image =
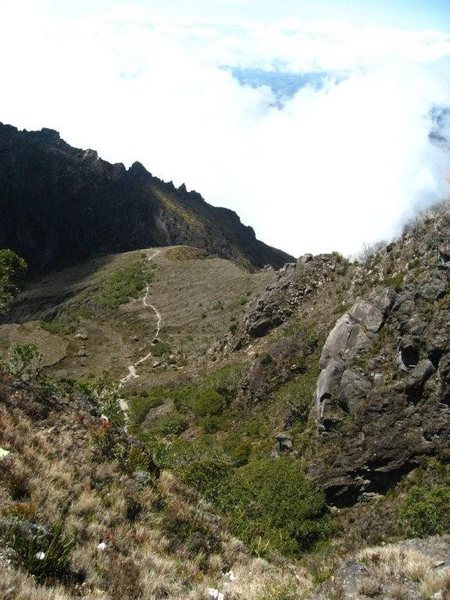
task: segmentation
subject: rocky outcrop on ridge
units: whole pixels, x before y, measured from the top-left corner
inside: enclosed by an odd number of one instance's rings
[[[321,288],[333,281],[340,281],[347,271],[349,263],[338,253],[316,255],[307,254],[299,258],[296,263],[288,263],[275,273],[273,282],[268,285],[264,293],[253,300],[248,308],[246,317],[237,330],[227,343],[228,347],[237,350],[247,345],[250,341],[261,337],[265,335],[287,321],[296,314],[307,299],[316,293],[320,293]]]

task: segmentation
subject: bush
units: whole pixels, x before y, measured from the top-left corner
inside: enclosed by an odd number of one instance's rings
[[[407,532],[407,535],[420,537],[428,535],[442,534],[450,531],[450,487],[447,485],[435,485],[430,487],[429,485],[417,484],[408,491],[405,499],[398,512],[399,522],[402,530]]]
[[[172,412],[161,416],[156,423],[156,427],[157,431],[164,435],[178,435],[187,429],[188,423],[184,417],[180,414],[176,412]]]
[[[208,415],[202,419],[201,424],[205,433],[209,434],[213,434],[219,431],[221,423],[219,417]]]
[[[13,552],[12,559],[16,566],[35,576],[38,582],[42,582],[49,578],[61,579],[68,575],[71,551],[74,545],[74,540],[66,535],[59,524],[48,527],[37,523],[16,518],[0,519],[0,537],[5,545],[11,548]]]
[[[289,458],[257,460],[235,471],[229,479],[228,485],[223,488],[218,498],[218,505],[224,513],[230,515],[231,528],[235,534],[248,544],[251,550],[258,554],[270,554],[277,551],[290,555],[313,548],[317,543],[330,535],[333,530],[333,523],[327,509],[324,495],[302,474],[297,463]]]
[[[10,250],[5,249],[0,251],[0,315],[5,313],[9,308],[15,296],[19,292],[19,287],[26,269],[26,262],[16,254]]]
[[[163,404],[167,396],[167,389],[163,387],[153,389],[146,394],[132,397],[129,402],[129,413],[131,421],[135,424],[138,425],[142,424],[150,410]]]
[[[161,357],[167,354],[170,354],[171,350],[170,346],[166,343],[159,340],[157,340],[152,346],[151,351],[153,356],[157,357]]]
[[[191,384],[177,389],[174,393],[174,401],[177,409],[183,412],[192,412],[195,416],[200,417],[215,416],[220,415],[227,406],[236,396],[240,386],[242,370],[242,366],[232,365],[221,369],[204,377],[200,383],[195,385]]]
[[[31,344],[20,344],[11,349],[6,363],[4,366],[7,372],[12,376],[19,379],[26,380],[35,379],[39,373],[42,356],[38,348],[35,344],[29,343]]]
[[[232,466],[229,459],[219,452],[210,452],[203,450],[202,456],[192,456],[190,461],[182,466],[178,470],[178,474],[184,482],[198,490],[207,500],[217,503],[219,497],[228,484],[228,479],[232,472]]]

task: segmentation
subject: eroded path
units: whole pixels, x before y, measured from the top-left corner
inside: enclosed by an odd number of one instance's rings
[[[151,351],[141,357],[130,365],[128,367],[128,374],[120,380],[120,386],[121,388],[132,380],[138,378],[137,367],[145,362],[153,356]],[[157,309],[149,300],[149,295],[150,287],[147,282],[145,294],[142,299],[143,306],[146,308],[150,308],[155,314],[157,320],[155,333],[151,340],[152,344],[157,341],[160,332],[162,321],[161,315]],[[120,406],[125,418],[125,428],[128,423],[128,404],[126,400],[120,397],[119,402]],[[147,259],[149,262],[162,252],[160,250],[154,250],[151,254],[147,254]]]

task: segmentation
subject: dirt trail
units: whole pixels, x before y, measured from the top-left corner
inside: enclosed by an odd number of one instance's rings
[[[132,364],[128,366],[128,374],[120,380],[120,386],[121,388],[132,380],[139,377],[136,368],[137,367],[147,361],[152,355],[151,351],[140,358]],[[149,302],[149,283],[146,286],[146,291],[142,299],[143,307],[152,309],[156,315],[157,321],[155,333],[151,341],[152,344],[158,339],[161,327],[162,319],[161,315],[154,305]],[[127,427],[128,419],[128,403],[124,398],[119,399],[119,404],[125,418],[125,428]],[[149,262],[162,252],[160,250],[156,250],[151,254],[146,255]]]

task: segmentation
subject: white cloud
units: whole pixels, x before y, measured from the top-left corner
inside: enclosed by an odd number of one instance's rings
[[[200,192],[208,202],[233,208],[254,228],[261,239],[296,254],[336,249],[347,253],[357,251],[361,244],[392,235],[414,206],[436,200],[449,193],[444,176],[450,169],[449,156],[429,143],[431,105],[450,102],[450,38],[440,33],[368,28],[358,30],[345,23],[326,23],[304,26],[293,18],[276,23],[233,25],[191,20],[167,21],[127,7],[127,25],[123,21],[121,2],[109,13],[97,13],[91,17],[53,15],[50,2],[23,3],[0,0],[0,78],[2,85],[0,120],[31,129],[45,126],[59,129],[69,144],[96,148],[105,159],[130,163],[139,159],[156,175]],[[338,84],[331,78],[325,89],[302,89],[281,110],[274,107],[274,96],[268,87],[256,89],[240,85],[222,65],[265,68],[281,67],[288,71],[347,71],[348,77]],[[24,17],[25,4],[33,11]]]

